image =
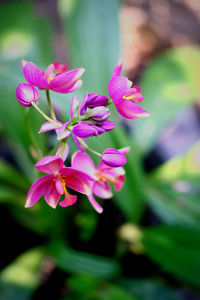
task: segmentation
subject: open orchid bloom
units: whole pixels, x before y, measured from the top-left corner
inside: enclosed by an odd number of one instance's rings
[[[122,68],[122,64],[120,61],[116,66],[112,74],[112,77],[108,85],[108,91],[111,98],[112,99],[117,110],[123,117],[130,119],[132,119],[149,116],[149,112],[148,112],[135,103],[136,102],[140,102],[144,99],[141,94],[141,88],[138,86],[132,86],[132,82],[128,80],[129,79],[121,75]]]
[[[59,204],[60,206],[65,207],[73,205],[77,199],[77,195],[72,195],[67,191],[66,186],[80,193],[84,194],[89,195],[91,190],[91,186],[93,179],[88,175],[74,168],[68,167],[64,167],[63,159],[61,157],[51,156],[46,156],[39,161],[35,166],[38,170],[47,174],[49,174],[40,178],[32,185],[27,195],[25,207],[29,207],[33,205],[44,195],[44,198],[48,205],[52,207],[52,208],[56,208],[57,205],[61,196],[64,195],[64,199]]]
[[[85,70],[82,68],[75,69],[68,71],[66,65],[59,64],[57,61],[47,67],[46,71],[40,70],[34,63],[23,60],[21,64],[23,72],[25,78],[30,84],[35,86],[41,89],[49,89],[61,93],[69,93],[74,91],[81,87],[82,83],[81,77]]]
[[[96,167],[93,162],[90,156],[86,153],[80,152],[82,151],[78,151],[72,155],[72,167],[78,170],[90,175],[94,180],[92,185],[91,192],[87,196],[90,202],[97,212],[102,213],[103,209],[95,199],[93,194],[100,198],[104,199],[108,199],[112,197],[112,191],[108,183],[113,183],[115,188],[117,191],[121,189],[123,185],[125,177],[124,176],[125,172],[123,168],[119,167],[117,168],[113,168],[106,165],[102,162]]]

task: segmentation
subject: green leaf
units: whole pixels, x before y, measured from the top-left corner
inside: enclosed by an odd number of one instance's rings
[[[200,231],[199,227],[183,226],[159,226],[151,228],[144,231],[142,237],[142,242],[144,247],[144,251],[151,259],[159,264],[163,270],[172,274],[184,282],[193,286],[199,287],[200,281]]]
[[[155,58],[152,62],[146,69],[143,74],[140,82],[145,100],[144,101],[143,108],[150,112],[150,117],[138,120],[134,124],[134,132],[138,142],[145,153],[151,149],[164,128],[173,120],[180,110],[193,104],[196,102],[199,94],[199,90],[200,82],[198,74],[200,67],[200,52],[198,47],[189,46],[182,48],[170,49],[160,56]]]
[[[65,247],[61,245],[55,244],[52,249],[52,253],[56,261],[57,266],[63,270],[71,273],[80,274],[88,274],[98,278],[107,279],[111,279],[115,278],[119,275],[120,271],[120,267],[118,263],[114,260],[110,258],[99,256],[93,254],[76,251]]]
[[[173,288],[163,284],[162,282],[156,282],[155,280],[151,279],[135,279],[129,278],[131,279],[124,279],[120,280],[120,285],[128,291],[139,298],[141,300],[181,300],[183,299],[180,292],[178,290],[174,289]]]
[[[3,270],[0,274],[0,298],[3,300],[10,300],[14,299],[18,300],[29,300],[32,294],[39,284],[39,273],[44,254],[43,255],[43,250],[39,248],[34,249],[30,250],[21,255],[13,262]]]

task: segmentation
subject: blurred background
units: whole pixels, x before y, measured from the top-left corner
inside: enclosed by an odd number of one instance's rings
[[[0,268],[0,300],[53,299],[66,300],[169,300],[200,299],[200,95],[200,0],[58,0],[12,1],[0,0],[0,207],[1,245]],[[108,94],[107,87],[113,68],[121,57],[124,71],[134,83],[141,86],[145,99],[142,106],[150,112],[151,117],[137,120],[124,120],[113,110],[112,118],[119,124],[112,133],[104,134],[100,139],[90,138],[89,144],[99,151],[107,147],[121,148],[130,145],[131,149],[126,167],[126,180],[123,190],[115,194],[113,199],[101,201],[105,211],[100,216],[95,212],[85,197],[80,196],[76,205],[65,209],[59,207],[53,211],[42,199],[31,208],[25,210],[24,205],[27,192],[36,177],[31,141],[27,129],[31,127],[37,143],[44,153],[48,153],[56,143],[56,137],[51,134],[37,134],[43,121],[39,115],[30,109],[30,123],[27,118],[27,111],[18,104],[15,95],[17,85],[25,81],[20,66],[21,58],[33,62],[43,69],[53,62],[67,63],[68,68],[84,67],[86,71],[83,77],[84,83],[82,88],[73,94],[82,97],[85,92]],[[72,95],[60,95],[52,92],[51,96],[58,115],[63,121],[67,118]],[[43,106],[44,92],[40,91],[40,105]],[[72,142],[70,155],[77,149]]]

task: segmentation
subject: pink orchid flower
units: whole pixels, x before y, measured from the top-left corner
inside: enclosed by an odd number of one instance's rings
[[[28,193],[26,198],[25,207],[30,207],[33,205],[44,195],[44,198],[48,205],[55,209],[62,194],[64,194],[64,200],[59,203],[60,206],[65,207],[73,205],[77,199],[77,195],[72,195],[67,191],[66,186],[80,193],[88,195],[90,194],[92,178],[86,174],[74,168],[68,167],[64,167],[63,159],[60,157],[52,156],[48,156],[41,159],[35,166],[38,170],[47,174],[49,174],[40,178],[32,185]]]
[[[117,110],[123,117],[130,119],[132,119],[149,116],[149,112],[148,112],[136,104],[135,102],[140,102],[144,99],[141,94],[141,88],[138,86],[133,86],[132,88],[132,82],[128,80],[129,79],[121,75],[122,68],[122,64],[123,63],[119,62],[114,69],[113,74],[112,72],[112,77],[108,85],[108,91],[111,98],[112,99]]]
[[[34,63],[23,60],[21,64],[23,72],[25,78],[30,84],[35,86],[41,89],[49,89],[61,93],[69,93],[74,91],[81,87],[82,83],[81,77],[85,70],[82,68],[74,69],[67,72],[67,66],[55,62],[47,67],[46,72],[39,69]]]
[[[72,167],[78,170],[90,175],[94,179],[93,183],[91,187],[91,192],[87,196],[90,202],[94,208],[98,213],[102,213],[103,209],[95,199],[93,194],[100,198],[105,199],[110,199],[113,195],[112,191],[109,185],[110,182],[114,184],[115,190],[120,191],[123,186],[124,181],[125,177],[124,178],[125,170],[121,167],[117,167],[113,168],[106,165],[102,162],[96,167],[93,162],[91,158],[88,154],[81,151],[78,151],[72,155]]]

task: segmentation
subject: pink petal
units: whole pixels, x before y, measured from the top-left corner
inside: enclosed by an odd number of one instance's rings
[[[101,180],[100,180],[96,182],[95,183],[93,187],[93,193],[98,197],[103,199],[107,199],[112,198],[113,194],[111,189],[108,183]]]
[[[77,151],[72,155],[71,166],[75,169],[82,171],[88,174],[96,179],[95,172],[96,174],[96,168],[91,158],[87,153],[83,153],[82,151]]]
[[[120,60],[115,67],[112,74],[112,78],[116,76],[120,76],[121,74],[122,68],[122,64],[121,60]]]
[[[79,124],[75,125],[73,128],[73,134],[78,137],[82,138],[89,137],[94,135],[98,135],[98,131],[92,126],[84,122],[79,122]]]
[[[48,189],[45,190],[44,195],[45,200],[47,204],[51,207],[55,209],[57,205],[61,195],[60,192],[59,194],[56,188],[55,183],[56,182],[52,181],[48,188]]]
[[[126,118],[133,119],[143,117],[147,117],[150,115],[149,112],[148,112],[133,102],[133,101],[125,99],[122,99],[121,102],[116,105],[115,105],[117,110],[122,116]]]
[[[84,144],[87,145],[86,139],[84,138],[78,138],[73,134],[72,134],[74,141],[76,145],[82,152],[86,151],[86,146],[85,148]],[[80,142],[83,141],[83,143]]]
[[[74,118],[73,117],[73,116],[75,117],[77,116],[77,112],[80,102],[79,100],[75,95],[72,99],[72,101],[70,109],[70,119]]]
[[[47,122],[43,123],[41,127],[40,128],[39,134],[40,133],[41,133],[53,130],[59,129],[61,127],[62,123],[58,121],[54,121],[58,124],[57,127],[54,123],[50,122]]]
[[[40,178],[32,185],[27,195],[26,201],[25,203],[25,207],[30,207],[36,203],[42,196],[49,187],[53,179],[53,176],[48,175]]]
[[[34,64],[30,62],[28,62],[24,65],[23,69],[23,73],[26,80],[31,84],[38,87],[38,88],[43,89],[48,89],[49,87],[49,85],[46,79],[42,73],[42,71]]]
[[[60,144],[58,148],[58,149],[55,155],[61,157],[63,160],[64,161],[66,160],[69,153],[69,145],[66,143],[62,143],[62,148],[61,146]],[[62,149],[62,153],[61,154],[61,149]]]
[[[63,176],[65,176],[66,181],[66,185],[72,189],[78,192],[83,194],[87,194],[87,195],[91,192],[92,184],[94,180],[88,175],[80,171],[70,167],[67,167],[60,170],[60,174]]]
[[[125,96],[127,94],[130,89],[129,85],[129,81],[126,77],[122,76],[116,76],[111,79],[108,85],[108,90],[109,94],[115,105],[115,106],[120,102],[124,95]]]
[[[116,192],[117,191],[118,191],[122,189],[125,179],[126,178],[122,175],[116,178],[116,183],[114,184]]]
[[[54,78],[50,83],[50,89],[54,90],[56,92],[64,93],[68,93],[70,89],[74,88],[74,86],[76,83],[80,78],[84,72],[85,70],[82,68],[78,68],[80,69],[75,69],[58,75],[54,77]],[[81,86],[79,86],[75,88],[77,89]]]
[[[53,63],[56,73],[58,74],[63,73],[67,71],[67,65],[65,64],[60,64],[59,62],[55,62]]]
[[[130,152],[130,147],[129,146],[125,147],[118,150],[125,155],[128,154],[129,150]]]
[[[60,177],[56,177],[55,184],[56,189],[59,194],[62,195],[64,193],[64,189],[62,184],[59,178]]]
[[[75,91],[81,87],[83,83],[84,82],[80,79],[81,80],[76,81],[74,85],[69,89],[68,89],[67,93],[70,93]]]
[[[63,168],[64,162],[63,164],[63,159],[59,157],[55,156],[47,156],[43,158],[34,166],[40,171],[49,174],[56,174],[60,171],[59,170]]]
[[[67,192],[66,192],[64,200],[59,203],[59,205],[63,207],[67,207],[72,205],[75,204],[76,200],[77,202],[77,197],[76,195],[72,195]]]
[[[88,198],[90,202],[94,208],[98,213],[102,213],[103,211],[103,209],[95,199],[93,196],[92,192],[89,196],[88,194]]]
[[[57,139],[60,140],[64,139],[68,137],[72,134],[71,130],[68,129],[67,126],[70,122],[67,122],[63,124],[63,126],[58,129],[57,130]]]

